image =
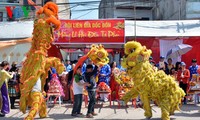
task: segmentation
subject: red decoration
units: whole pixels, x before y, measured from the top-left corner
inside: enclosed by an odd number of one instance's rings
[[[101,44],[105,43],[109,44],[111,43],[124,44],[125,40],[124,23],[124,19],[107,19],[103,20],[61,20],[61,25],[62,23],[60,30],[56,31],[55,34],[55,42],[58,43],[72,44],[75,43],[81,44],[96,43],[101,43]]]
[[[11,6],[7,6],[5,7],[8,14],[9,18],[12,18],[12,11]]]

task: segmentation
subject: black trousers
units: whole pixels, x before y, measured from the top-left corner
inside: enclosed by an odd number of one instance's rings
[[[80,94],[76,94],[78,95],[74,95],[74,100],[73,107],[72,114],[80,114],[81,112],[82,100],[82,96],[84,95]]]
[[[12,107],[14,107],[16,97],[10,97],[11,108]]]
[[[90,100],[89,102],[87,114],[93,113],[94,112],[94,108],[96,100],[96,91],[88,91],[88,95]]]
[[[183,89],[186,94],[185,96],[187,96],[187,85],[189,84],[185,84],[182,82],[180,82],[179,86]],[[184,102],[186,102],[186,98],[184,96]]]

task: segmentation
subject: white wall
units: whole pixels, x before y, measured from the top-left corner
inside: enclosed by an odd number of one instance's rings
[[[25,59],[25,55],[29,50],[31,46],[31,43],[26,43],[22,44],[19,44],[11,46],[4,48],[6,47],[0,48],[0,61],[4,61],[5,60],[9,62],[11,64],[13,62],[18,62],[18,64],[22,62],[22,59],[23,61]]]

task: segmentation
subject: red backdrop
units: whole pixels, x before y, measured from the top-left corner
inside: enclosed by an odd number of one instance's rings
[[[183,60],[186,64],[188,68],[191,64],[191,60],[195,58],[196,60],[197,58],[197,63],[200,64],[200,37],[187,37],[189,38],[184,38],[183,41],[184,44],[188,44],[192,46],[193,47],[190,51],[183,55],[182,56],[182,62]],[[144,38],[139,37],[141,38],[136,38],[136,41],[140,42],[141,44],[146,46],[147,48],[152,50],[152,56],[154,60],[155,60],[157,64],[158,63],[160,55],[159,39],[154,37],[142,37]],[[127,41],[133,40],[133,38],[128,38]],[[168,38],[167,40],[169,40]]]

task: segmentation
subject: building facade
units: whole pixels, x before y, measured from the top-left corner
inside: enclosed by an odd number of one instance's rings
[[[123,18],[133,20],[180,20],[195,19],[199,19],[200,17],[200,0],[101,0],[99,7],[99,17],[100,19],[105,18]]]
[[[29,20],[33,20],[35,17],[35,12],[36,12],[34,7],[32,5],[31,8],[28,4],[27,0],[0,0],[0,22],[7,21]],[[65,4],[70,2],[68,1],[70,0],[51,0],[56,3],[58,3],[57,4],[59,8],[59,19],[70,19],[71,15],[70,12],[70,8],[69,4]],[[42,6],[45,2],[47,0],[33,0],[38,6]],[[9,17],[8,12],[8,11],[12,11],[12,17]],[[9,10],[6,8],[9,7]]]
[[[124,18],[128,20],[153,20],[153,13],[152,11],[156,4],[155,0],[101,0],[99,7],[99,17],[100,19],[107,18]]]
[[[153,17],[158,20],[182,20],[195,19],[199,19],[200,17],[200,0],[157,0],[156,3],[156,7],[153,11],[154,15]]]
[[[11,6],[11,8],[12,10],[14,6],[19,5],[19,0],[0,0],[0,22],[7,21],[11,21],[13,20],[8,17],[7,16],[7,12],[5,7],[7,6]]]

